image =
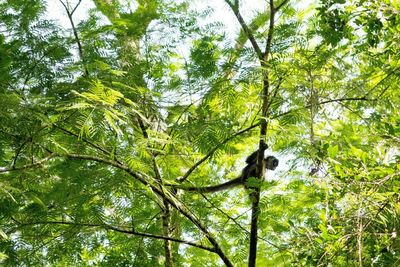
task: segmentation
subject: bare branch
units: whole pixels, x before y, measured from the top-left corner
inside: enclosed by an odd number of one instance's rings
[[[70,14],[69,11],[69,7],[61,0],[58,1],[63,5],[63,6],[67,12],[69,14]]]
[[[82,0],[79,0],[78,2],[71,12],[71,16],[72,16],[78,7],[81,3]]]

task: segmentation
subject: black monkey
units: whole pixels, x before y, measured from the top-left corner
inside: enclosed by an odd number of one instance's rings
[[[246,160],[247,165],[243,168],[242,173],[239,177],[224,183],[218,185],[205,187],[193,187],[173,186],[176,188],[181,189],[187,191],[195,191],[203,193],[208,193],[221,191],[226,189],[240,185],[245,185],[248,178],[256,176],[256,166],[258,150],[247,157]],[[279,160],[273,156],[267,156],[264,160],[266,169],[275,170],[279,163]],[[265,144],[264,144],[265,149],[269,147]]]

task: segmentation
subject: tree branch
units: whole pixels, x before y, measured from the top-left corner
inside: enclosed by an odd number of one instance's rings
[[[78,2],[71,12],[71,16],[72,16],[80,4],[82,0],[79,0]]]
[[[374,99],[370,99],[364,96],[362,97],[354,97],[344,98],[332,99],[319,102],[317,105],[321,105],[334,102],[349,101],[375,101]],[[310,104],[303,107],[295,108],[282,113],[276,115],[271,117],[271,119],[275,119],[289,114],[293,112],[294,112],[309,108],[311,107],[311,104]]]
[[[105,154],[107,155],[111,155],[111,152],[108,151],[104,148],[90,141],[85,138],[81,138],[82,141],[86,143],[87,143],[94,148],[98,149],[99,150]],[[63,132],[75,137],[79,138],[79,135],[69,130],[57,125],[53,124],[53,126],[59,129]]]
[[[56,155],[57,154],[52,154],[47,157],[40,160],[34,163],[25,165],[18,167],[6,168],[8,167],[0,167],[0,173],[4,173],[13,171],[17,171],[29,169],[37,167],[41,165],[45,162],[55,157]]]
[[[202,158],[191,167],[182,177],[178,179],[178,182],[184,182],[194,170],[198,167],[205,161],[213,155],[220,147],[228,142],[237,136],[238,136],[258,126],[259,126],[259,124],[255,124],[246,128],[235,133],[221,142],[213,148]]]
[[[230,1],[226,0],[225,2],[230,6],[237,19],[241,26],[244,32],[250,41],[252,45],[252,46],[256,53],[258,58],[261,60],[263,58],[263,54],[254,36],[246,23],[243,18],[239,10],[239,6],[238,1],[235,1],[235,3],[231,3]]]
[[[282,3],[275,7],[275,11],[279,11],[280,7],[281,8],[289,2],[291,0],[286,0],[282,1]]]
[[[203,246],[203,245],[188,241],[174,238],[146,233],[138,232],[133,229],[131,230],[123,229],[119,228],[106,224],[81,223],[70,222],[60,221],[37,221],[35,222],[22,223],[18,222],[20,225],[22,227],[34,225],[45,224],[70,225],[74,226],[91,227],[96,227],[103,228],[107,230],[112,230],[117,232],[129,234],[156,239],[167,240],[188,245],[212,252],[216,251],[211,247]]]
[[[81,0],[78,3],[72,11],[70,11],[70,8],[61,0],[58,1],[63,5],[66,12],[71,25],[74,37],[78,47],[79,56],[83,64],[85,76],[88,76],[89,74],[86,64],[86,59],[85,61],[82,45],[79,36],[72,17],[73,13],[75,12],[81,1]]]

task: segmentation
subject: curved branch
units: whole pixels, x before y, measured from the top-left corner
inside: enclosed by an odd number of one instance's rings
[[[21,227],[42,224],[50,224],[67,225],[87,227],[98,227],[122,233],[130,234],[145,237],[164,240],[167,240],[188,245],[212,252],[215,252],[214,248],[201,245],[193,242],[164,236],[145,233],[135,231],[134,229],[130,230],[118,228],[107,224],[80,223],[60,221],[37,221],[35,222],[23,223],[19,223]]]
[[[68,134],[77,138],[79,138],[84,142],[88,144],[94,148],[99,150],[105,154],[105,155],[110,156],[112,153],[108,151],[104,148],[97,144],[85,138],[81,137],[79,137],[79,135],[69,130],[55,124],[53,124],[54,127],[59,129],[63,132]]]
[[[54,154],[49,155],[49,156],[42,159],[34,163],[25,165],[18,167],[6,168],[8,167],[0,167],[0,173],[4,173],[13,171],[17,171],[29,169],[37,167],[42,165],[47,161],[48,161],[56,156],[56,154],[52,153]]]
[[[178,182],[182,182],[186,180],[191,173],[205,161],[213,155],[220,147],[228,142],[237,136],[238,136],[260,125],[257,123],[235,133],[221,142],[213,148],[202,158],[191,167],[182,177],[178,179]]]

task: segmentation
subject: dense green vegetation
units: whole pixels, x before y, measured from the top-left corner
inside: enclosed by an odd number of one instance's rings
[[[400,266],[400,194],[400,0],[338,0],[314,1],[281,0],[251,1],[228,0],[208,1],[142,0],[57,0],[62,13],[50,17],[49,0],[0,0],[0,265],[5,266],[385,266]],[[280,158],[280,166],[274,171],[262,172],[262,162],[258,162],[257,175],[266,179],[251,178],[246,185],[211,194],[175,190],[170,185],[203,186],[219,184],[239,176],[247,155],[261,147],[265,141],[269,146],[266,152]],[[62,16],[67,24],[51,19]]]

